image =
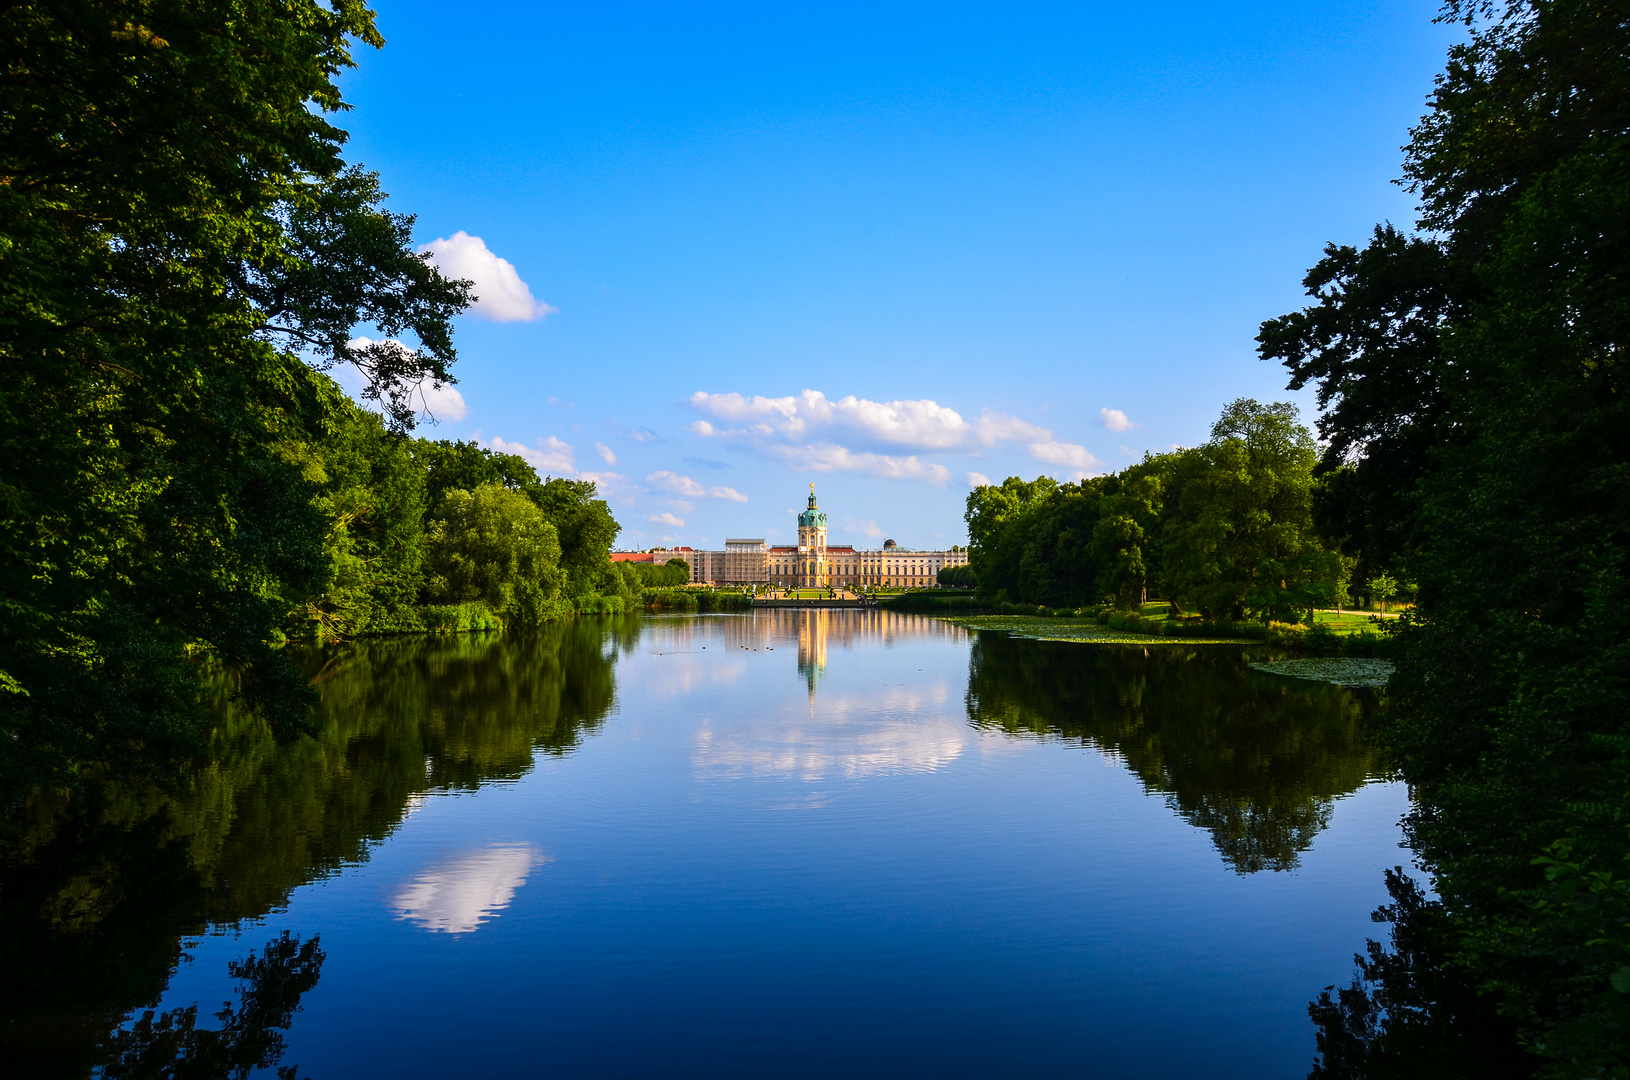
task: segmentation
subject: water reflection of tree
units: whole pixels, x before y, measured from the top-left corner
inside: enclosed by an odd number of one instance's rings
[[[248,1077],[253,1071],[275,1068],[280,1080],[295,1080],[297,1067],[280,1065],[286,1046],[284,1036],[303,997],[317,982],[324,957],[316,937],[303,943],[287,932],[268,943],[260,957],[251,952],[245,960],[230,962],[227,972],[240,983],[237,1004],[228,1001],[215,1015],[219,1028],[199,1028],[197,1006],[189,1006],[158,1013],[151,1009],[109,1037],[107,1059],[102,1068],[102,1080],[142,1080],[162,1077],[177,1080],[213,1080]]]
[[[1441,903],[1428,898],[1412,879],[1396,868],[1385,875],[1392,902],[1371,915],[1373,920],[1391,926],[1389,943],[1368,940],[1365,954],[1355,957],[1357,971],[1349,988],[1328,987],[1308,1008],[1315,1025],[1318,1057],[1309,1080],[1515,1080],[1536,1075],[1533,1057],[1521,1048],[1515,1017],[1501,1015],[1490,998],[1479,993],[1474,975],[1444,962],[1456,934]]]
[[[1151,791],[1161,792],[1187,821],[1210,832],[1225,861],[1241,873],[1290,869],[1329,821],[1334,799],[1353,791],[1378,771],[1377,751],[1365,732],[1362,697],[1327,684],[1291,681],[1247,670],[1235,649],[1212,647],[1113,648],[1014,639],[1000,633],[983,632],[973,645],[967,702],[970,719],[978,726],[1080,739],[1117,754]]]
[[[401,822],[414,796],[436,788],[465,788],[526,773],[536,752],[565,753],[606,717],[612,704],[616,646],[631,646],[638,627],[578,619],[522,635],[360,642],[307,658],[322,693],[320,735],[279,747],[262,724],[223,705],[212,758],[172,792],[128,780],[91,782],[75,794],[36,792],[18,812],[21,828],[0,871],[0,962],[11,977],[0,981],[0,1057],[27,1075],[84,1075],[107,1058],[110,1034],[131,1011],[158,1001],[180,956],[182,937],[211,925],[257,917],[284,903],[293,889],[359,858]]]

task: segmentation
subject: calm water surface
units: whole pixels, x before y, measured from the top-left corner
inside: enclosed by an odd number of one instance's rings
[[[1,889],[11,983],[1,1010],[8,1058],[40,1072],[83,1073],[109,1056],[130,1066],[168,1055],[290,1065],[313,1077],[1004,1075],[1138,1077],[1303,1077],[1314,1055],[1306,1004],[1326,984],[1346,981],[1399,850],[1402,786],[1382,781],[1357,695],[1248,671],[1239,648],[1167,646],[1148,649],[1021,641],[909,615],[776,610],[749,615],[582,621],[532,635],[365,643],[310,659],[326,700],[323,736],[279,750],[250,722],[225,724],[217,764],[180,795],[111,787],[74,803],[40,800]],[[195,1004],[197,1030],[233,1029],[239,1042],[180,1037]]]

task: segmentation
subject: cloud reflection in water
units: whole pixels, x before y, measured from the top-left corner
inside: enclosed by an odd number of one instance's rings
[[[946,712],[949,696],[941,686],[927,690],[890,688],[875,696],[829,695],[822,701],[819,716],[784,720],[743,718],[706,721],[696,736],[692,761],[698,777],[705,780],[780,778],[814,782],[839,778],[851,780],[880,775],[936,771],[961,755],[971,738],[962,718]]]
[[[528,844],[496,844],[479,851],[461,854],[424,870],[398,892],[390,904],[399,916],[428,931],[458,934],[473,931],[507,907],[532,870],[550,859]]]

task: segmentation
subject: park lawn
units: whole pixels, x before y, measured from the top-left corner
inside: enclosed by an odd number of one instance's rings
[[[1319,610],[1314,613],[1315,624],[1326,626],[1337,635],[1349,635],[1365,631],[1376,632],[1378,628],[1371,618],[1394,619],[1398,616],[1392,612],[1385,615],[1376,612],[1354,611],[1343,611],[1339,613],[1332,610]]]

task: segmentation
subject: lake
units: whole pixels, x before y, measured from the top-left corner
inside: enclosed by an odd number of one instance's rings
[[[225,701],[214,761],[177,792],[124,781],[33,801],[19,813],[0,893],[7,971],[1,1052],[28,1075],[83,1075],[112,1056],[111,1076],[181,1057],[211,1076],[242,1067],[297,1066],[302,1076],[901,1076],[1303,1077],[1315,1054],[1306,1005],[1328,983],[1345,984],[1385,894],[1382,869],[1407,861],[1398,822],[1408,806],[1366,730],[1373,694],[1250,671],[1245,647],[1162,643],[1146,648],[1022,640],[925,617],[873,611],[782,610],[733,615],[582,619],[533,633],[359,642],[303,657],[323,694],[323,734],[282,748]]]

